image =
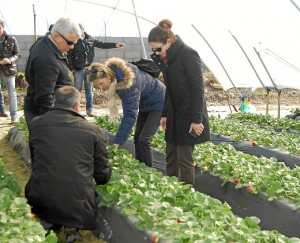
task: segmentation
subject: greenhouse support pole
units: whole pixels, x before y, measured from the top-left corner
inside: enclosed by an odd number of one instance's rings
[[[243,48],[237,39],[231,32],[229,29],[229,32],[236,42],[244,54],[253,70],[254,71],[262,86],[267,92],[267,97],[268,95],[268,88],[266,88],[257,72],[254,66],[248,56]],[[266,111],[266,114],[268,114],[267,112],[269,111]]]
[[[267,99],[266,110],[266,115],[270,114],[269,113],[269,94],[270,90],[267,90],[267,92],[266,99],[267,97],[266,101]]]
[[[248,56],[243,48],[237,39],[231,32],[229,29],[229,32],[236,42],[244,54],[250,65],[255,73],[261,84],[264,89],[266,89],[266,88],[257,72]]]
[[[292,0],[290,0],[295,7],[296,7],[299,12],[300,10],[300,9],[298,5]]]
[[[132,0],[132,2],[134,13],[135,16],[138,29],[141,43],[143,52],[143,58],[146,59],[147,59],[147,56],[144,44],[143,38],[141,34],[140,28],[137,15],[136,12],[134,1],[135,0]]]
[[[267,68],[260,54],[255,47],[252,48],[256,51],[255,52],[259,58],[259,59],[261,62],[271,81],[273,85],[275,88],[276,90],[277,88],[277,86],[270,74],[270,73]]]
[[[208,42],[196,27],[192,24],[192,26],[202,38],[204,40],[211,50],[221,65],[225,73],[230,81],[232,85],[235,89],[238,95],[241,97],[241,95],[240,93],[234,84],[228,73],[220,59],[214,50]],[[223,89],[226,95],[227,95],[229,108],[231,113],[232,113],[232,111],[230,105],[230,97],[228,93]],[[232,105],[235,111],[238,112],[237,107],[236,109],[235,105]]]
[[[279,96],[281,92],[278,88],[276,84],[270,74],[270,73],[267,68],[260,54],[255,47],[253,47],[262,64],[270,79],[273,85],[277,91],[278,95],[278,100],[279,98]],[[270,89],[267,89],[267,106],[266,113],[268,116],[268,111],[269,99],[269,95]],[[280,115],[280,108],[278,105],[278,111]],[[279,104],[279,101],[278,102]]]
[[[280,118],[280,114],[281,102],[281,90],[278,90],[278,118]]]
[[[36,29],[36,18],[35,7],[33,3],[32,7],[33,6],[34,20],[34,42],[38,41],[37,40]]]

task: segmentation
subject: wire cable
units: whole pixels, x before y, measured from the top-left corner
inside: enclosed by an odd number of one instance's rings
[[[295,66],[294,65],[290,63],[286,60],[275,53],[268,49],[265,49],[264,52],[275,59],[286,65],[292,69],[293,69],[298,72],[300,72],[300,69]]]

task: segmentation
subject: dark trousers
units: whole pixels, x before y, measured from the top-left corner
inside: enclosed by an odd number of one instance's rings
[[[28,111],[24,110],[24,114],[27,125],[28,127],[30,123],[34,118],[38,116],[38,115]]]
[[[160,121],[162,113],[163,112],[157,111],[152,111],[148,112],[139,112],[138,114],[135,131],[134,136],[135,151],[135,155],[136,159],[146,164],[147,166],[152,167],[152,161],[151,142],[153,137],[158,129],[160,125]]]
[[[195,166],[193,158],[194,145],[174,145],[167,143],[166,144],[166,156],[167,166],[166,168],[168,177],[169,176],[176,176],[179,180],[189,184],[193,185],[195,176]]]

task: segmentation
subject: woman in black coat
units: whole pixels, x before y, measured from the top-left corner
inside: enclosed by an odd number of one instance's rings
[[[204,95],[203,79],[201,67],[201,60],[198,53],[182,41],[180,37],[171,32],[172,22],[164,18],[159,24],[151,30],[148,36],[148,41],[154,53],[150,56],[162,71],[166,88],[166,97],[162,117],[160,123],[165,132],[167,169],[167,175],[172,176],[177,176],[179,180],[190,184],[194,184],[194,177],[195,173],[194,169],[195,165],[193,158],[194,145],[205,142],[210,140],[210,133],[207,110]]]

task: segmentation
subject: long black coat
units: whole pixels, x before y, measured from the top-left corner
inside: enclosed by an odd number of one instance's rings
[[[198,53],[186,44],[178,37],[174,44],[167,50],[167,59],[165,64],[160,58],[160,57],[154,54],[151,57],[161,70],[163,74],[166,87],[166,94],[163,117],[167,117],[167,123],[165,137],[166,142],[175,145],[185,145],[202,143],[210,140],[210,133],[207,109],[204,94],[203,77],[201,67],[201,60]],[[191,123],[202,123],[204,126],[204,130],[202,134],[195,138],[189,134],[189,130]]]
[[[32,174],[25,188],[25,195],[29,203],[32,207],[32,212],[41,218],[51,223],[82,229],[94,229],[96,225],[96,218],[99,200],[98,196],[93,186],[93,177],[97,184],[104,184],[109,181],[111,174],[111,167],[108,161],[106,149],[106,145],[103,139],[99,127],[89,122],[79,114],[67,108],[56,108],[37,118],[30,123],[30,141],[32,165]]]

